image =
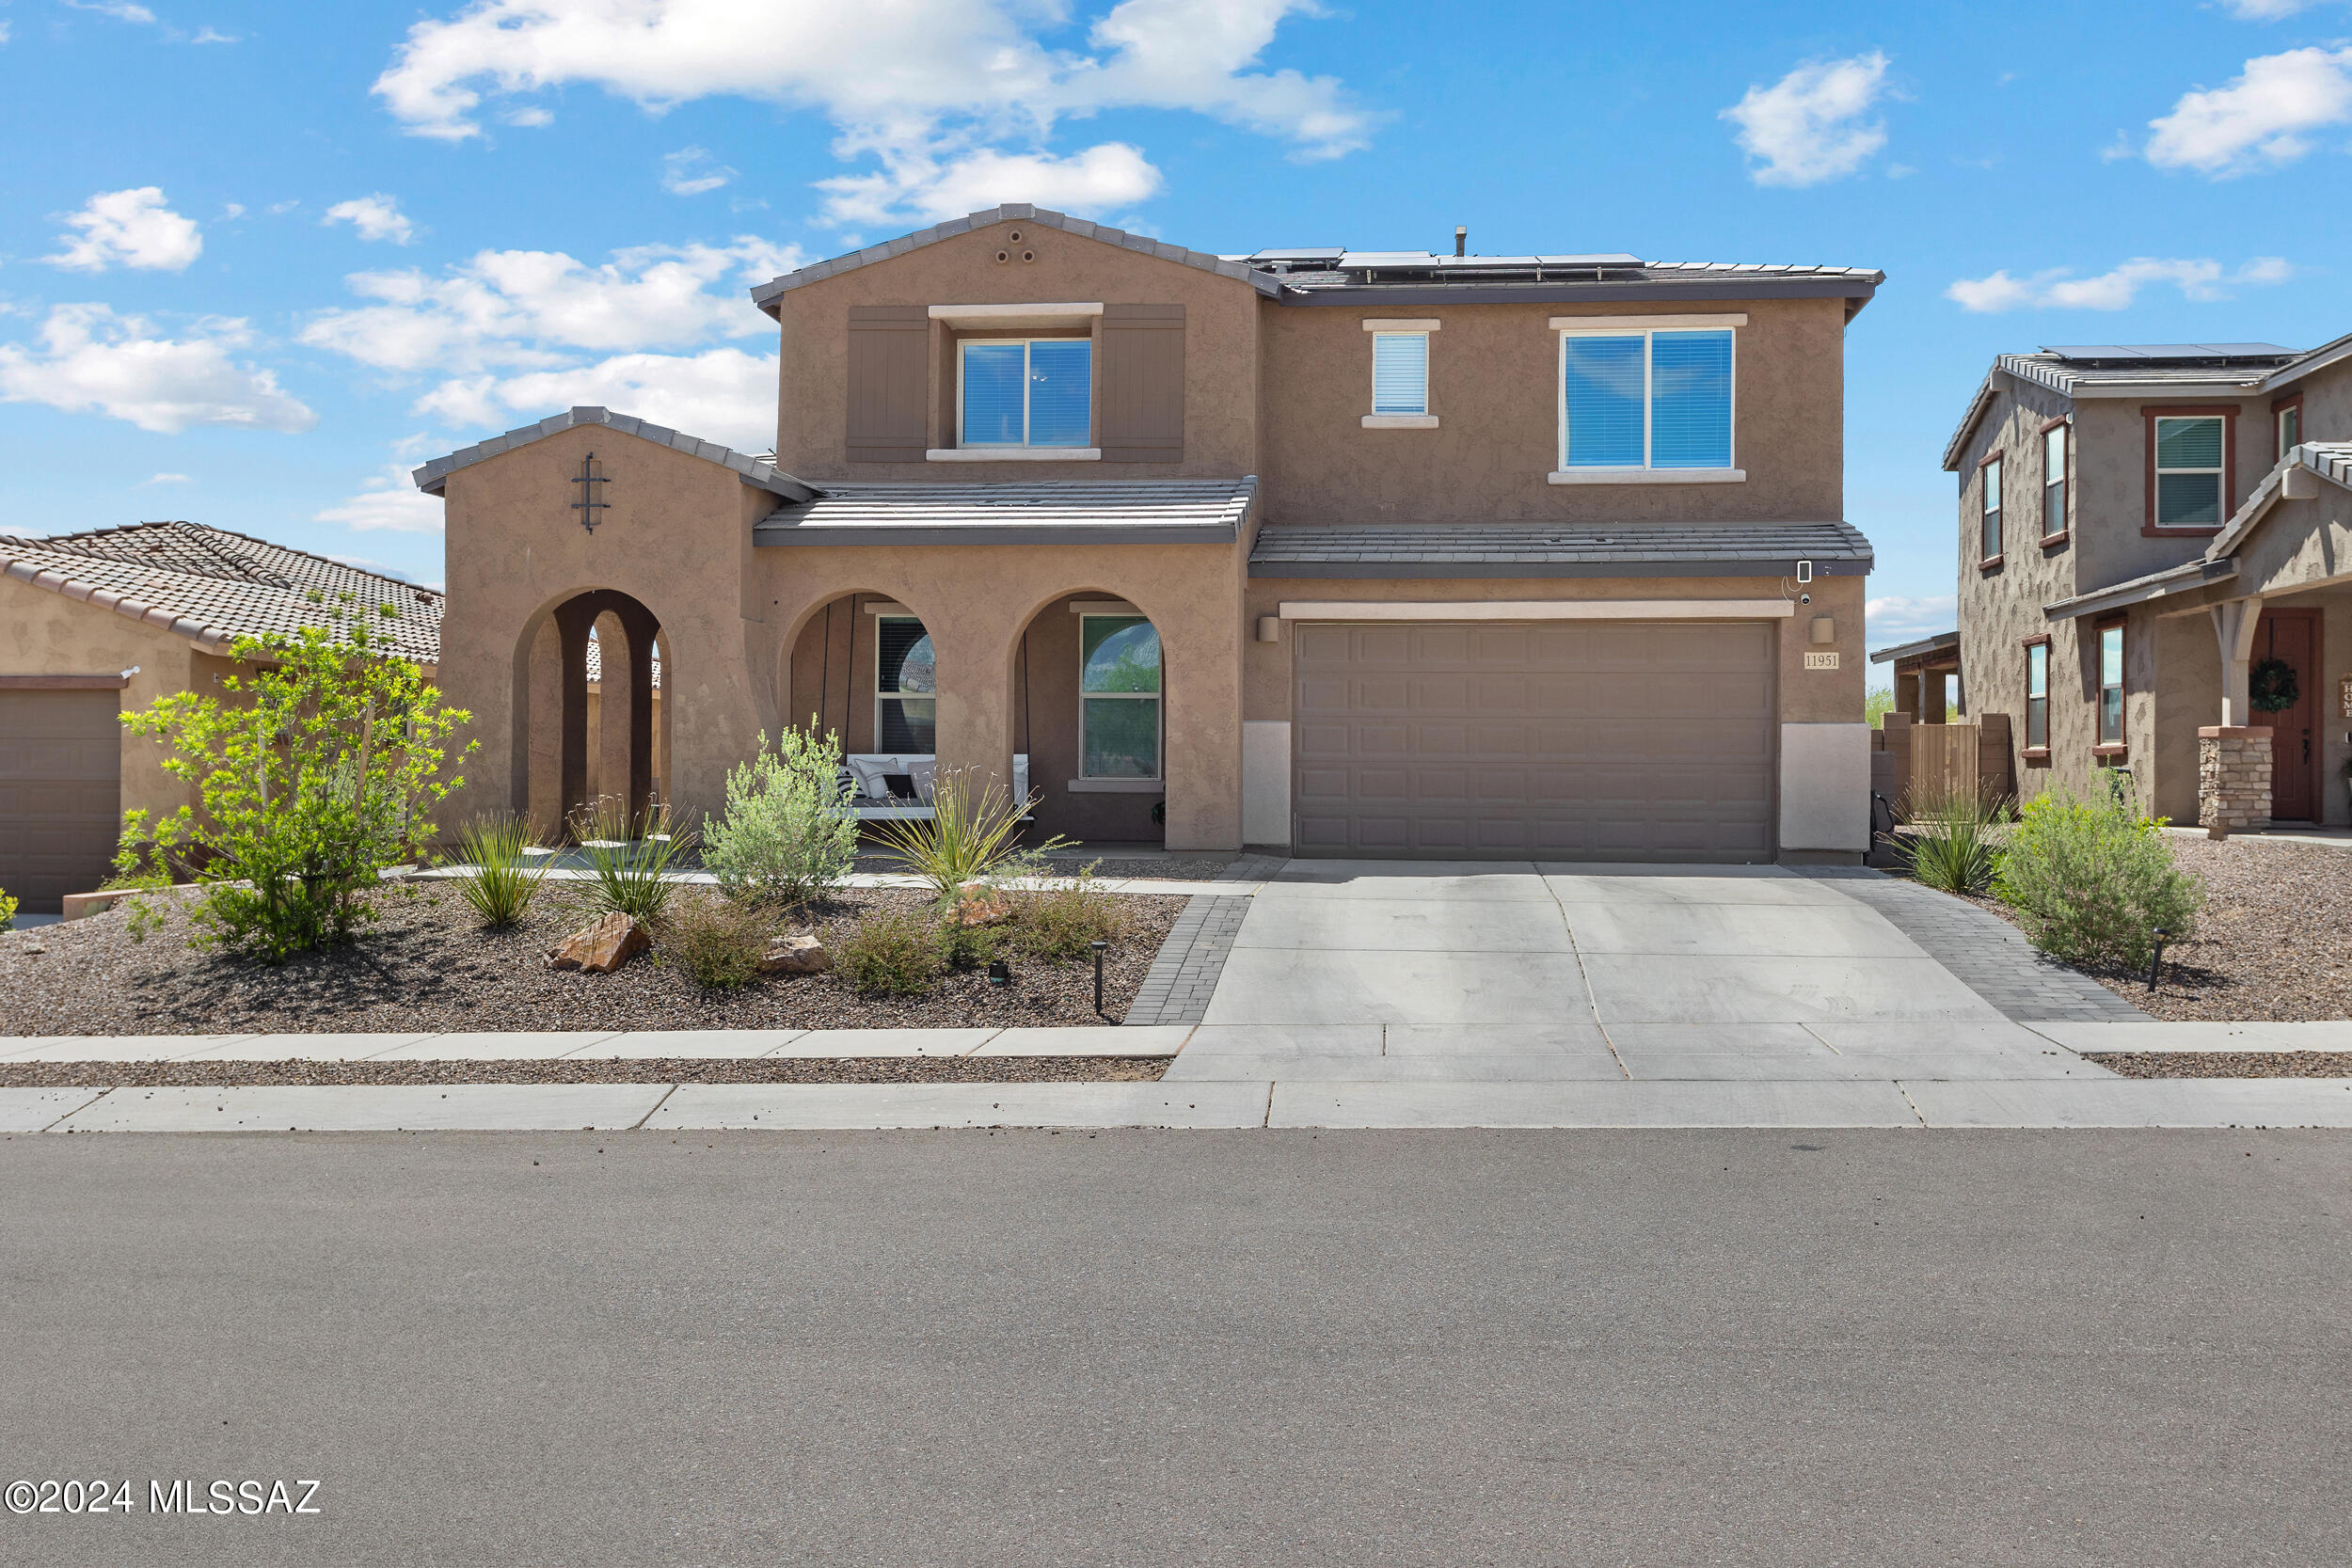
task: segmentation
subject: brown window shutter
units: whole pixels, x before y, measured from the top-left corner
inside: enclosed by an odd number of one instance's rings
[[[1179,463],[1183,459],[1184,380],[1184,308],[1181,305],[1105,305],[1100,323],[1097,400],[1097,443],[1104,462]]]
[[[926,306],[853,306],[850,311],[848,341],[847,459],[851,462],[923,462],[927,446],[930,323]]]

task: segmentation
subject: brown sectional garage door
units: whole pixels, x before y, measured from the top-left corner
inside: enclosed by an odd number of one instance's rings
[[[94,891],[106,879],[120,824],[119,770],[122,740],[118,690],[0,690],[0,888],[18,898],[26,912],[57,912],[64,894]]]
[[[1294,726],[1295,847],[1302,855],[1409,855],[1764,862],[1773,857],[1776,626],[1765,622],[1595,621],[1298,625]]]

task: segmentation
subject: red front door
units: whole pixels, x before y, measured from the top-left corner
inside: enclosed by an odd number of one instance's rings
[[[2319,712],[2320,648],[2319,612],[2315,610],[2265,610],[2258,624],[2251,660],[2254,665],[2275,657],[2294,671],[2297,695],[2291,706],[2272,712],[2253,711],[2253,723],[2269,726],[2273,732],[2272,817],[2284,821],[2317,821],[2319,814],[2318,757],[2322,739],[2316,729]]]

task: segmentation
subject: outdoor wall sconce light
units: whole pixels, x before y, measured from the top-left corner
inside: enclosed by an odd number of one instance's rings
[[[1263,643],[1275,643],[1280,640],[1280,618],[1277,616],[1260,616],[1256,623],[1256,641]]]
[[[1817,645],[1833,643],[1836,639],[1834,617],[1824,615],[1812,618],[1810,625],[1810,641]]]
[[[1011,977],[1009,961],[1000,958],[990,960],[986,976],[988,985],[998,987],[1009,985]]]
[[[1098,939],[1089,943],[1094,961],[1094,1009],[1098,1016],[1106,1016],[1104,1007],[1104,963],[1108,942]]]

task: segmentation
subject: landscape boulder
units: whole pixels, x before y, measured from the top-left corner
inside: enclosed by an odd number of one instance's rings
[[[548,955],[550,968],[610,974],[651,946],[651,938],[632,916],[615,911],[601,917],[596,924],[564,939]]]
[[[771,942],[759,965],[762,974],[804,974],[823,973],[833,968],[834,959],[818,937],[807,935],[786,935]]]
[[[1001,892],[983,883],[974,882],[959,887],[950,916],[959,925],[969,927],[997,925],[1011,916],[1011,907]]]

